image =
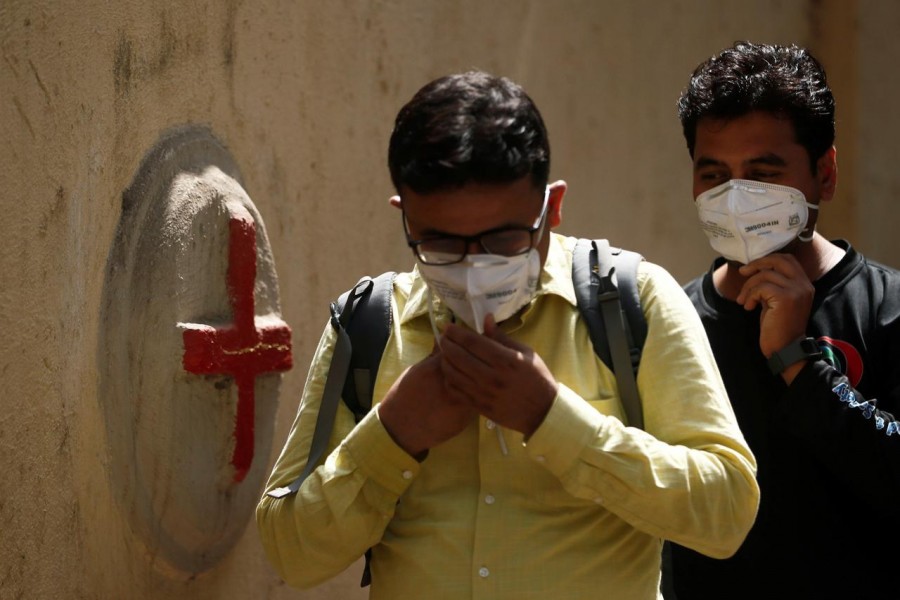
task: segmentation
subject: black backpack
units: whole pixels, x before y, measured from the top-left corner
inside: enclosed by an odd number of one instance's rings
[[[611,247],[606,239],[578,239],[573,254],[573,281],[578,307],[589,329],[595,354],[615,373],[628,424],[643,429],[642,410],[636,384],[636,377],[647,330],[636,282],[637,267],[643,257],[635,252]],[[330,306],[331,322],[338,336],[324,389],[307,463],[302,473],[289,486],[270,490],[269,495],[278,498],[296,492],[307,476],[317,467],[327,448],[339,402],[341,398],[359,422],[371,408],[373,386],[383,351],[391,331],[392,319],[391,301],[394,272],[387,272],[374,278],[366,276]],[[370,583],[367,552],[361,587]]]

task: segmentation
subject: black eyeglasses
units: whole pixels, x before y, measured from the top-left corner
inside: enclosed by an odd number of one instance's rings
[[[410,239],[408,226],[404,212],[403,222],[408,244],[423,264],[440,266],[454,264],[462,261],[467,256],[469,248],[473,242],[478,243],[485,253],[509,257],[524,254],[530,251],[535,243],[534,237],[542,228],[548,205],[548,192],[545,192],[543,205],[540,213],[532,227],[502,227],[482,232],[473,236],[465,236],[449,235],[428,237],[418,240]]]

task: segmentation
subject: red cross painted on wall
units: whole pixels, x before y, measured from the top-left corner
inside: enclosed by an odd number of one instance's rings
[[[233,377],[238,389],[238,398],[234,432],[235,444],[231,463],[235,469],[234,482],[241,482],[249,470],[254,456],[255,384],[256,377],[265,373],[289,370],[292,366],[291,330],[282,320],[273,316],[255,317],[254,289],[256,280],[256,223],[244,206],[230,206],[227,291],[233,314],[233,323],[219,327],[193,323],[183,324],[184,355],[182,361],[185,371],[196,374],[225,374]]]

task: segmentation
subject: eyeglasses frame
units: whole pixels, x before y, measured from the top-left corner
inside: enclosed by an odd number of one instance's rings
[[[515,256],[527,253],[542,239],[546,216],[549,203],[549,185],[545,189],[542,208],[532,227],[507,226],[490,229],[471,236],[455,235],[443,235],[423,238],[418,240],[414,240],[410,238],[408,223],[405,212],[402,210],[402,220],[407,243],[415,255],[422,263],[434,266],[449,266],[463,261],[469,254],[469,248],[472,242],[477,242],[481,248],[490,254],[481,242],[481,237],[505,231],[527,231],[530,236],[530,243],[527,249],[515,255],[507,256]],[[427,262],[420,253],[418,246],[423,243],[440,239],[457,239],[465,242],[463,254],[457,259],[451,262],[443,262],[439,263]],[[534,234],[540,231],[541,235],[535,240]]]

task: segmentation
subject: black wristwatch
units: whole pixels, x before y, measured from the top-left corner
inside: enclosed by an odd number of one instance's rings
[[[780,350],[772,354],[768,361],[768,365],[772,374],[777,375],[781,373],[789,366],[801,360],[817,360],[823,357],[823,353],[813,337],[806,337],[795,341],[789,344]]]

